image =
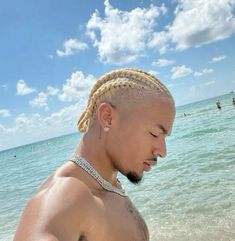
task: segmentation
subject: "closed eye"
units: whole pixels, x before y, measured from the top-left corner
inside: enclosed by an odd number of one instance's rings
[[[150,132],[150,133],[154,138],[158,138],[158,135],[154,135],[154,134]]]

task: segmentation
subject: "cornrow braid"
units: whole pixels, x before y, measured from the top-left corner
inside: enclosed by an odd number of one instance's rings
[[[104,97],[106,93],[109,93],[111,96],[113,91],[120,89],[132,88],[135,89],[147,89],[147,87],[138,83],[133,82],[127,79],[119,79],[119,78],[115,80],[116,81],[106,83],[94,93],[89,102],[89,104],[86,110],[82,114],[79,120],[77,125],[79,130],[82,132],[86,132],[86,131],[89,126],[92,117],[96,110],[96,105],[102,97]]]
[[[155,89],[159,92],[172,98],[170,93],[166,87],[156,78],[152,75],[146,72],[140,70],[125,68],[126,69],[121,69],[110,72],[98,79],[96,83],[93,87],[89,95],[88,103],[86,109],[81,115],[78,121],[77,126],[80,132],[87,132],[91,124],[98,105],[100,100],[102,101],[105,97],[109,96],[112,97],[115,91],[122,89],[140,89],[151,90]]]
[[[153,82],[155,87],[157,86],[158,87],[160,91],[168,96],[173,99],[173,98],[170,92],[162,82],[153,75],[148,72],[146,72],[142,70],[136,69],[127,68],[124,70],[127,70],[137,72],[149,77]]]
[[[94,86],[91,91],[89,96],[89,100],[96,90],[105,83],[109,81],[111,81],[117,78],[127,78],[132,79],[135,81],[137,81],[143,79],[147,85],[146,80],[149,80],[149,85],[154,88],[155,86],[155,89],[158,85],[159,90],[166,93],[167,95],[172,97],[170,93],[166,87],[162,84],[160,80],[159,80],[151,74],[141,70],[129,68],[122,68],[124,69],[120,69],[112,71],[104,75],[100,78],[99,78]]]

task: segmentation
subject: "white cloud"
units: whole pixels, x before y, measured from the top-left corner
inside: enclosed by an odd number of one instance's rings
[[[6,130],[6,128],[2,125],[0,123],[0,132],[5,132]]]
[[[51,114],[50,116],[43,119],[43,125],[46,126],[55,126],[53,125],[64,127],[62,126],[66,126],[69,127],[69,123],[73,123],[71,124],[75,127],[76,126],[76,122],[80,113],[82,112],[82,109],[85,104],[83,101],[81,101],[73,105],[68,106],[63,108],[57,112]]]
[[[85,101],[80,101],[77,103],[63,108],[57,112],[55,112],[48,116],[43,118],[38,113],[31,115],[26,115],[24,112],[16,117],[14,122],[14,126],[7,128],[0,124],[0,131],[7,134],[24,133],[26,136],[27,134],[33,137],[35,142],[35,138],[43,133],[45,133],[44,139],[54,134],[58,135],[59,133],[63,134],[75,131],[76,124],[77,120],[83,109],[85,105]],[[34,135],[32,136],[32,132]],[[23,143],[18,143],[21,144]]]
[[[227,58],[225,57],[227,56],[223,55],[221,56],[213,57],[211,61],[209,62],[213,63],[221,61]]]
[[[76,101],[84,97],[88,96],[88,93],[95,80],[94,76],[90,75],[89,75],[85,77],[83,73],[80,71],[79,71],[72,73],[70,79],[67,79],[60,92],[60,90],[59,89],[52,86],[47,86],[47,88],[45,92],[41,92],[33,99],[29,101],[29,103],[32,107],[39,108],[44,108],[45,111],[49,110],[48,104],[48,100],[50,96],[57,96],[60,101],[71,101],[76,100]]]
[[[212,69],[208,69],[206,68],[204,69],[200,72],[196,72],[195,71],[194,76],[201,76],[207,74],[212,73],[215,71]]]
[[[17,83],[17,88],[16,86],[17,90],[17,94],[20,95],[26,95],[36,91],[34,88],[28,87],[24,80],[19,80]]]
[[[149,70],[148,72],[153,75],[157,77],[160,73],[154,70]]]
[[[152,63],[153,66],[158,66],[162,67],[170,65],[174,63],[174,62],[175,61],[166,59],[162,58],[164,59],[160,59],[157,61]]]
[[[121,64],[130,62],[136,60],[140,56],[144,54],[147,47],[148,47],[148,43],[154,31],[154,27],[156,24],[155,19],[161,14],[165,14],[167,10],[163,3],[160,8],[151,4],[149,8],[136,8],[129,12],[113,8],[108,0],[105,0],[104,4],[105,6],[105,17],[101,18],[98,11],[94,12],[87,24],[87,33],[93,42],[93,46],[97,48],[100,60],[103,62],[108,63]]]
[[[160,32],[154,32],[152,35],[150,40],[148,44],[148,47],[153,48],[158,48],[159,53],[162,54],[166,53],[170,48],[169,41],[170,43],[171,38],[170,34],[166,31],[162,31]]]
[[[93,43],[93,46],[97,48],[100,60],[105,63],[124,64],[135,60],[139,57],[144,55],[148,49],[152,48],[158,50],[161,55],[173,49],[173,45],[177,51],[192,47],[198,47],[202,45],[210,43],[227,38],[235,32],[235,18],[233,12],[235,5],[235,0],[221,0],[215,3],[214,0],[201,0],[197,1],[191,0],[179,0],[175,13],[175,17],[172,22],[162,27],[158,33],[156,29],[158,17],[165,14],[168,10],[163,3],[160,7],[151,4],[149,8],[136,8],[130,11],[123,11],[113,7],[108,0],[105,0],[105,16],[102,18],[97,10],[92,15],[87,24],[87,32]]]
[[[216,2],[216,4],[214,0],[201,0],[197,1],[191,0],[179,0],[179,4],[176,12],[176,16],[173,22],[169,28],[169,33],[173,42],[176,43],[176,49],[185,49],[192,46],[199,46],[219,40],[225,39],[235,32],[235,19],[233,13],[235,2],[234,0],[221,0]]]
[[[15,120],[15,124],[14,128],[10,129],[9,128],[9,132],[10,132],[17,130],[22,130],[22,131],[26,128],[24,127],[31,128],[34,123],[33,119],[35,119],[35,115],[33,115],[33,118],[29,118],[23,113],[19,115]]]
[[[32,107],[41,108],[45,108],[43,109],[48,110],[47,97],[47,96],[44,92],[40,92],[39,94],[38,92],[38,96],[32,100],[29,101],[29,103]]]
[[[5,109],[0,109],[0,116],[4,117],[8,117],[12,115],[11,114],[9,110]]]
[[[235,0],[221,0],[215,3],[214,0],[201,0],[197,1],[191,0],[179,0],[175,13],[175,17],[172,22],[165,26],[158,32],[156,30],[158,16],[166,14],[167,9],[163,3],[160,7],[151,4],[149,8],[136,8],[130,11],[123,11],[112,6],[108,0],[104,0],[105,10],[105,16],[102,18],[97,10],[91,16],[87,24],[87,33],[93,42],[93,46],[97,48],[100,60],[105,63],[124,64],[134,61],[139,57],[145,55],[147,50],[152,49],[157,49],[161,55],[168,51],[172,51],[173,47],[177,50],[182,50],[191,47],[196,47],[224,39],[232,35],[235,31],[235,19],[233,15],[233,11],[235,4]]]
[[[66,80],[66,84],[64,84],[60,94],[58,96],[61,101],[71,101],[80,99],[80,98],[85,96],[89,93],[88,92],[95,80],[94,76],[92,75],[88,75],[86,78],[84,75],[81,71],[76,71],[78,72],[73,73],[70,78]]]
[[[183,77],[189,75],[193,72],[191,68],[186,67],[185,65],[180,65],[182,66],[176,66],[171,69],[172,76],[170,77],[173,79],[175,79]]]
[[[88,48],[87,44],[79,41],[76,39],[69,39],[65,41],[63,45],[63,50],[59,50],[59,48],[56,52],[59,57],[62,57],[76,54],[79,50],[86,50],[84,49]]]
[[[215,84],[215,81],[209,81],[205,83],[206,86]]]
[[[53,96],[58,94],[59,93],[59,89],[57,88],[55,88],[51,86],[47,86],[47,95]]]
[[[76,104],[65,107],[58,111],[47,116],[48,117],[43,117],[38,113],[31,115],[27,115],[23,113],[19,115],[15,118],[14,125],[8,128],[0,124],[0,131],[1,135],[0,142],[0,150],[2,150],[10,147],[19,146],[26,144],[31,143],[38,141],[43,140],[57,136],[68,134],[77,131],[76,124],[79,116],[82,112],[86,105],[84,100],[80,101],[80,99]]]
[[[38,93],[37,97],[36,97],[32,100],[29,101],[29,104],[33,107],[40,108],[44,108],[45,110],[49,110],[48,105],[47,100],[48,102],[48,96],[53,96],[58,95],[59,91],[59,89],[57,88],[55,88],[51,86],[47,86],[47,90],[46,93],[42,92]]]
[[[173,85],[175,84],[170,83],[166,85],[170,88],[176,85]]]
[[[208,81],[202,84],[196,85],[191,86],[186,92],[187,94],[183,96],[182,100],[188,102],[194,102],[199,101],[203,99],[205,99],[205,97],[210,98],[214,96],[213,92],[211,92],[212,87],[214,86],[211,86],[217,82],[213,80],[212,81]]]

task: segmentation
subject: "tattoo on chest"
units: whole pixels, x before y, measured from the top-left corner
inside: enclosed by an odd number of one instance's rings
[[[78,241],[88,241],[85,235],[82,234],[79,239]]]
[[[144,220],[143,219],[140,214],[132,204],[130,201],[131,200],[127,200],[126,202],[127,206],[127,208],[129,212],[132,216],[136,222],[138,227],[138,229],[140,233],[140,240],[143,241],[148,241],[149,239],[149,235],[147,227]]]

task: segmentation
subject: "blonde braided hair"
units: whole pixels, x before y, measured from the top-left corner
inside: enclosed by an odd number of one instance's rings
[[[114,99],[115,93],[121,90],[133,89],[140,90],[140,89],[145,90],[156,90],[157,93],[170,97],[173,101],[173,99],[169,91],[166,87],[162,82],[152,75],[148,73],[141,70],[134,69],[128,68],[120,69],[112,71],[104,75],[97,80],[91,91],[89,95],[88,102],[87,106],[85,110],[81,115],[78,121],[77,126],[80,132],[87,132],[93,120],[98,104],[107,99]]]

